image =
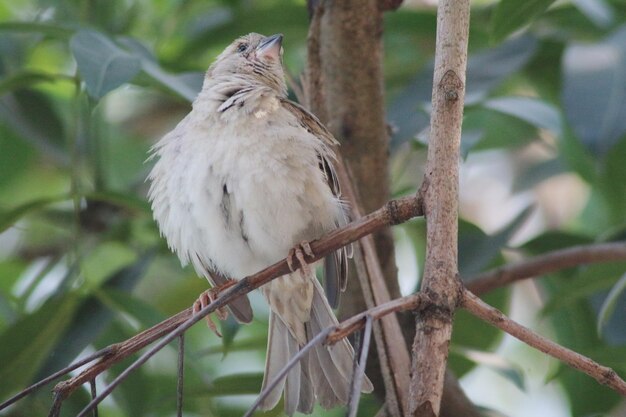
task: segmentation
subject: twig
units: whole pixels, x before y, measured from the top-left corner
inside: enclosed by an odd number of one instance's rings
[[[185,350],[184,341],[184,334],[179,335],[178,358],[178,369],[177,392],[177,417],[183,417],[183,398],[184,376],[184,354]]]
[[[280,382],[295,365],[314,347],[325,340],[331,331],[337,327],[335,326],[324,329],[312,339],[294,355],[275,377],[261,393],[245,414],[244,417],[250,417],[258,407],[259,405]]]
[[[581,371],[595,379],[601,384],[606,385],[626,398],[626,382],[619,377],[613,369],[603,366],[589,358],[551,341],[506,317],[503,313],[485,303],[469,291],[464,289],[462,300],[462,307],[466,309],[471,313],[481,319],[506,332],[532,347],[562,361],[572,367]]]
[[[350,399],[348,407],[347,417],[355,417],[357,412],[361,391],[361,387],[364,375],[371,338],[373,321],[372,317],[368,315],[366,318],[365,326],[362,339],[359,362],[355,370],[352,381]]]
[[[125,341],[108,347],[112,352],[105,356],[98,362],[88,368],[78,375],[65,381],[60,382],[55,386],[54,391],[61,394],[65,398],[82,385],[93,379],[98,375],[109,368],[114,364],[120,361],[177,328],[182,323],[191,316],[191,309],[189,308],[140,333]]]
[[[48,417],[57,417],[59,416],[62,403],[65,398],[61,394],[57,393],[55,393],[55,394],[52,406],[48,415]]]
[[[97,395],[96,380],[94,379],[92,380],[90,380],[90,390],[92,398],[93,399],[97,397]],[[98,409],[99,408],[95,407],[93,409],[93,417],[98,417]]]
[[[0,404],[0,410],[4,409],[32,392],[54,380],[59,378],[64,375],[69,373],[78,368],[96,359],[112,354],[115,349],[115,345],[112,345],[96,352],[62,369],[43,379],[28,387],[4,402]]]
[[[552,272],[585,264],[626,260],[626,242],[615,242],[598,244],[582,245],[554,251],[526,260],[506,265],[484,273],[469,277],[465,280],[467,288],[477,296],[519,280],[542,275]]]
[[[332,333],[328,336],[328,343],[333,344],[350,334],[362,328],[365,323],[366,317],[370,316],[375,320],[379,319],[391,313],[410,310],[416,312],[420,311],[430,304],[430,299],[425,295],[421,293],[417,293],[396,299],[367,310],[341,322]]]

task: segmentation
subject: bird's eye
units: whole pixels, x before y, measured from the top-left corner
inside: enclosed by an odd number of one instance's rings
[[[245,51],[247,49],[248,45],[245,43],[240,43],[237,48],[237,52],[241,53]]]

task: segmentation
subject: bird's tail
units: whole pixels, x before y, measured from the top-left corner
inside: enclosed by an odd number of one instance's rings
[[[268,411],[277,405],[284,387],[285,413],[290,416],[296,411],[311,414],[316,399],[323,408],[327,409],[347,403],[353,374],[353,362],[354,350],[345,338],[331,346],[319,344],[307,353],[302,360],[293,367],[287,375],[260,404],[260,408]],[[262,390],[274,380],[276,376],[292,357],[298,353],[301,347],[277,313],[271,311],[269,329],[266,364]],[[320,284],[315,279],[310,319],[305,325],[307,343],[324,329],[338,323],[322,291]],[[373,390],[371,382],[365,377],[362,384],[362,392],[369,392]]]

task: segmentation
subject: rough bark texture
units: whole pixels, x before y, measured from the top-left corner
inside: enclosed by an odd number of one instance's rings
[[[424,209],[427,220],[427,252],[421,292],[431,298],[435,306],[418,316],[412,355],[413,359],[409,406],[410,414],[416,416],[438,416],[440,411],[453,315],[461,297],[461,287],[458,275],[458,163],[465,83],[465,75],[469,26],[469,0],[440,0],[438,7],[436,52],[432,101],[431,130],[424,193]]]

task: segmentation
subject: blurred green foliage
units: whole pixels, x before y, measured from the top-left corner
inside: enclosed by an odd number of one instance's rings
[[[168,0],[0,0],[0,400],[71,362],[78,356],[124,339],[191,304],[207,284],[188,269],[182,269],[159,236],[145,199],[148,148],[187,112],[211,60],[234,38],[250,31],[285,34],[285,64],[291,74],[298,75],[305,67],[307,22],[305,1],[255,0],[220,1]],[[626,3],[616,0],[578,0],[569,2],[506,0],[476,3],[472,13],[463,142],[463,159],[493,153],[515,165],[510,198],[529,194],[558,177],[573,176],[588,190],[581,209],[565,222],[545,226],[515,251],[530,255],[577,244],[626,239]],[[436,16],[434,9],[407,6],[385,16],[385,78],[391,135],[393,194],[414,193],[422,176],[431,89]],[[573,268],[538,281],[547,319],[551,324],[557,341],[626,373],[626,263],[616,263]],[[185,415],[239,415],[260,387],[266,336],[266,310],[258,296],[253,296],[255,322],[241,328],[230,322],[224,323],[224,344],[200,325],[188,332]],[[121,386],[100,409],[101,416],[171,416],[175,406],[175,346],[159,354]],[[534,210],[530,207],[517,213],[503,213],[509,223],[490,235],[468,220],[460,221],[460,274],[467,276],[504,263],[503,251]],[[490,350],[501,340],[498,332],[461,311],[457,316],[451,358],[452,368],[461,376],[481,362],[473,352]],[[564,368],[550,382],[564,387],[574,416],[606,413],[616,405],[618,396],[580,373]],[[46,415],[52,399],[46,388],[0,414],[14,416]],[[424,255],[424,223],[418,220],[402,225],[419,265]],[[88,401],[86,390],[67,399],[61,415],[75,415]],[[497,368],[523,390],[524,372],[514,365]],[[486,300],[506,310],[510,290],[498,290]],[[374,398],[364,399],[361,415],[374,415],[378,406]],[[107,383],[128,363],[113,368],[98,383]],[[530,158],[528,149],[542,149]],[[281,414],[280,408],[266,415]]]

